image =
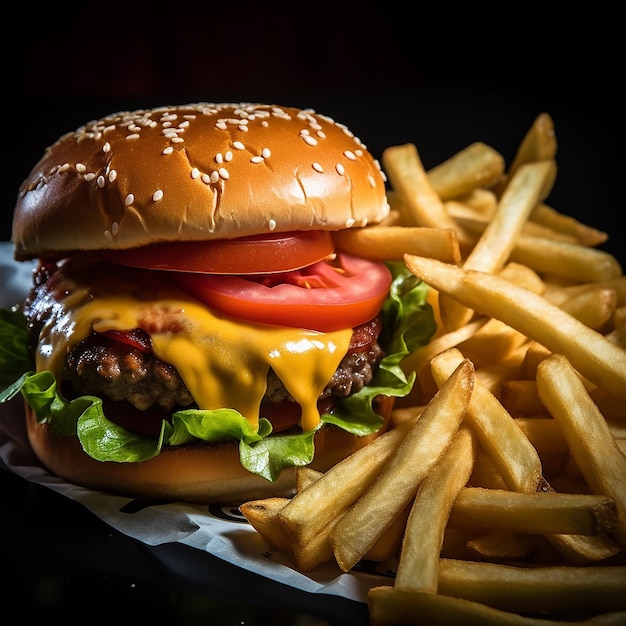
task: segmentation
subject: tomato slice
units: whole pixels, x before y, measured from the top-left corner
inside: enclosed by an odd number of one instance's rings
[[[257,276],[221,276],[205,274],[179,274],[178,281],[182,287],[208,306],[231,317],[258,323],[304,328],[326,332],[355,327],[369,321],[379,313],[387,296],[391,282],[391,274],[384,264],[345,254],[338,254],[333,262],[322,261],[301,269],[279,274],[269,274]]]
[[[219,240],[196,242],[171,242],[124,250],[108,250],[101,253],[104,258],[112,262],[133,267],[183,272],[218,274],[239,274],[246,275],[284,272],[298,269],[330,257],[334,251],[334,245],[330,231],[299,231],[244,237],[227,240]]]

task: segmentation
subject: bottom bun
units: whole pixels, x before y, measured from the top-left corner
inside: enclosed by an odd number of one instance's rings
[[[229,441],[206,444],[190,444],[183,446],[165,446],[159,455],[147,461],[131,463],[101,462],[89,457],[83,450],[77,437],[55,435],[48,424],[39,424],[31,407],[26,403],[25,410],[28,439],[34,452],[46,469],[58,476],[77,485],[130,497],[164,501],[177,500],[198,503],[238,504],[242,502],[272,496],[291,497],[295,490],[295,469],[284,470],[277,481],[271,482],[244,469],[239,462],[238,441]],[[357,437],[333,426],[325,426],[315,435],[315,457],[310,466],[319,471],[325,471],[344,458],[371,442],[386,429],[394,398],[381,398],[376,410],[386,417],[385,427],[373,435]]]

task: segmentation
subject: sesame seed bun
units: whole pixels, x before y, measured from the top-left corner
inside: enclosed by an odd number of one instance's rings
[[[259,104],[199,104],[117,113],[92,122],[60,138],[47,151],[20,188],[14,215],[12,238],[15,248],[15,258],[20,260],[81,250],[128,249],[159,242],[212,240],[297,230],[337,230],[379,222],[389,211],[385,193],[385,181],[379,165],[363,144],[344,126],[310,110]]]
[[[190,444],[185,446],[166,446],[159,455],[147,461],[132,463],[100,462],[84,454],[77,436],[63,436],[54,434],[49,424],[39,424],[31,407],[25,402],[26,428],[30,445],[42,464],[56,475],[81,486],[136,498],[144,498],[162,501],[177,500],[200,503],[238,504],[244,501],[273,496],[291,497],[295,490],[295,468],[284,470],[277,481],[271,482],[244,469],[239,460],[238,441]],[[386,427],[372,435],[358,437],[332,426],[325,426],[315,434],[315,457],[310,467],[319,471],[325,471],[351,454],[369,443],[385,431]],[[394,398],[379,397],[377,409],[389,422]]]

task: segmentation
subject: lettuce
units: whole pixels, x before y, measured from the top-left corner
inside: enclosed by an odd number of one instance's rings
[[[415,375],[407,377],[399,366],[404,356],[429,341],[436,329],[432,308],[426,301],[428,287],[407,270],[402,262],[388,264],[393,276],[390,293],[383,308],[383,331],[380,342],[387,355],[381,362],[371,384],[341,402],[332,414],[323,414],[316,430],[302,433],[271,436],[272,428],[269,421],[261,418],[257,432],[252,430],[247,419],[233,409],[186,409],[172,413],[171,422],[163,420],[159,437],[151,438],[135,434],[108,420],[104,413],[101,399],[93,396],[82,396],[68,401],[59,393],[54,375],[48,371],[34,373],[34,365],[28,349],[28,331],[25,318],[19,311],[0,309],[0,385],[5,388],[0,394],[0,402],[6,402],[21,392],[33,409],[40,423],[48,423],[58,435],[77,435],[86,453],[98,461],[135,462],[147,460],[159,454],[164,445],[181,445],[201,441],[239,440],[240,463],[248,470],[273,482],[288,467],[308,465],[314,458],[314,433],[325,424],[332,424],[358,436],[375,433],[384,421],[373,409],[373,399],[380,394],[395,397],[407,396],[413,386]]]

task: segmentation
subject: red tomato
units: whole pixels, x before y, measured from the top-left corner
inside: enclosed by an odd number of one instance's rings
[[[296,231],[292,232],[251,236],[232,239],[195,242],[171,242],[124,250],[108,250],[101,253],[104,258],[112,262],[134,267],[172,271],[218,274],[240,274],[244,275],[283,272],[301,268],[327,258],[334,252],[334,244],[330,232],[322,231]]]
[[[256,276],[221,276],[202,274],[180,274],[177,279],[185,289],[212,308],[235,318],[258,323],[304,328],[326,332],[355,327],[374,318],[380,311],[391,284],[391,275],[385,264],[339,253],[334,262],[319,262],[307,267],[287,273]]]

